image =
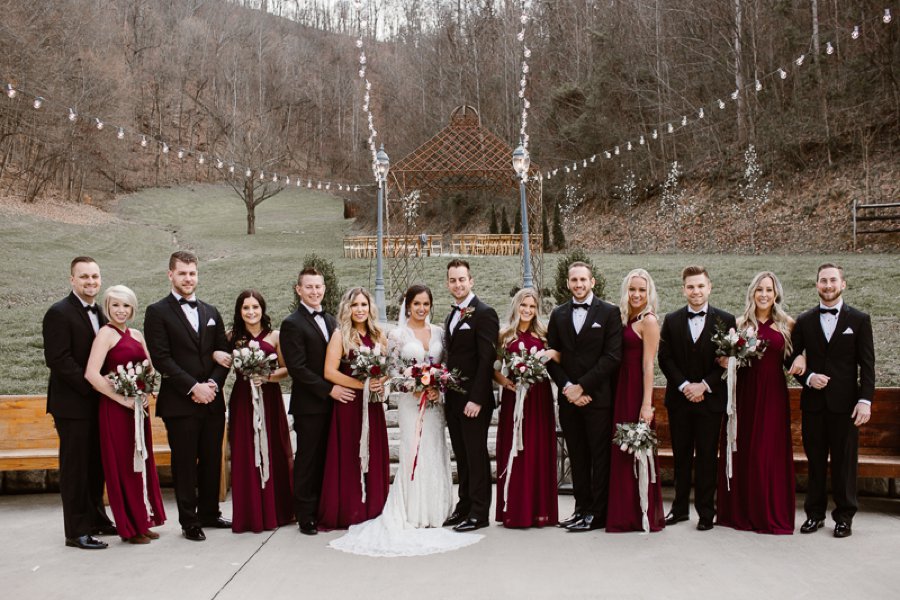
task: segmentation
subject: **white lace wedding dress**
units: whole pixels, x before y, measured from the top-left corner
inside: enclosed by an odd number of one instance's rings
[[[478,534],[462,534],[440,527],[453,508],[453,492],[449,450],[445,437],[445,419],[442,405],[428,407],[425,411],[414,480],[411,476],[415,449],[415,435],[418,416],[418,397],[413,394],[397,395],[400,438],[399,465],[382,514],[377,518],[352,526],[346,534],[330,543],[330,547],[346,552],[371,556],[416,556],[451,551],[477,542],[484,537]],[[423,360],[427,351],[410,329],[400,326],[390,332],[389,345],[390,349],[399,349],[401,358]],[[431,334],[427,355],[439,359],[442,351],[442,329],[430,324]]]

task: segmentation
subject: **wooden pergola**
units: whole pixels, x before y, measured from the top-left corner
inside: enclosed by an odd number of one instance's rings
[[[477,112],[472,106],[462,105],[453,110],[447,126],[408,155],[391,165],[388,177],[388,204],[395,203],[400,210],[401,219],[387,219],[388,227],[395,226],[394,234],[411,235],[419,232],[409,231],[409,222],[402,219],[401,199],[417,189],[425,201],[455,191],[483,190],[520,198],[519,179],[512,166],[513,147],[483,126]],[[535,286],[539,291],[542,286],[543,245],[542,240],[542,183],[539,167],[532,162],[526,187],[526,199],[530,233],[529,237]],[[395,298],[411,284],[420,279],[422,255],[408,252],[391,260],[390,280],[391,297]]]

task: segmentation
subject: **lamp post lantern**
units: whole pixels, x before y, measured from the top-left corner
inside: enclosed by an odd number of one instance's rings
[[[522,142],[513,152],[512,159],[513,167],[519,177],[520,199],[521,207],[520,211],[521,215],[521,224],[523,267],[523,287],[534,287],[531,262],[526,193],[526,188],[525,184],[527,180],[530,163],[530,157]]]
[[[387,176],[391,162],[382,145],[376,156],[375,163],[378,183],[377,202],[377,229],[376,252],[375,299],[380,319],[386,320],[385,294],[383,270],[383,212],[384,198]]]

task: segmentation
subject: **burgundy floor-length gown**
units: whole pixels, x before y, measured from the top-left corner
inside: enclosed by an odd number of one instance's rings
[[[737,416],[737,450],[733,454],[733,475],[729,483],[726,478],[725,437],[723,430],[720,454],[717,496],[717,523],[734,529],[774,534],[793,534],[795,507],[795,484],[790,423],[790,405],[787,386],[782,364],[785,344],[784,338],[769,322],[759,324],[759,338],[769,342],[762,359],[753,359],[748,366],[738,369],[736,388]]]
[[[369,472],[365,475],[366,499],[362,499],[361,471],[359,454],[362,425],[362,390],[358,390],[353,401],[347,403],[335,402],[327,445],[325,469],[319,505],[318,526],[320,530],[346,529],[350,526],[376,517],[381,514],[389,491],[390,479],[389,453],[384,408],[381,402],[370,402],[367,408],[369,419]],[[349,375],[355,354],[352,350],[347,361],[341,361],[341,372]],[[370,348],[375,345],[368,336],[362,336],[362,343]]]
[[[638,482],[635,472],[634,456],[614,446],[611,456],[609,495],[606,532],[643,531]],[[623,331],[623,354],[618,376],[613,413],[614,424],[638,423],[643,396],[643,340],[632,327],[637,320],[631,319]],[[658,463],[654,462],[656,482],[648,482],[648,517],[651,532],[657,532],[665,527]]]
[[[514,459],[509,485],[508,499],[504,510],[504,492],[507,476],[506,469],[513,441],[514,424],[515,392],[503,389],[496,440],[497,469],[496,520],[509,528],[539,527],[558,524],[557,473],[557,446],[554,407],[549,379],[531,386],[525,398],[524,413],[522,424],[523,448]],[[519,342],[524,343],[527,350],[545,348],[544,342],[530,332],[520,332],[507,346],[508,351],[518,351]]]
[[[142,473],[134,471],[135,436],[134,411],[104,396],[100,399],[99,412],[99,428],[101,452],[108,499],[119,537],[126,539],[145,533],[152,527],[162,525],[166,519],[153,452],[152,434],[149,415],[144,419],[144,437],[149,456],[144,463],[147,477],[147,494],[152,514],[148,514],[144,499]],[[141,343],[133,338],[129,329],[122,331],[107,323],[122,335],[106,355],[103,374],[112,372],[120,365],[125,365],[129,362],[138,363],[148,358]]]
[[[236,533],[250,531],[258,533],[264,530],[271,530],[294,521],[292,498],[292,480],[293,458],[288,426],[280,385],[273,382],[263,384],[259,390],[262,395],[268,446],[265,450],[269,458],[269,479],[262,488],[259,468],[255,464],[255,453],[253,423],[253,407],[249,380],[238,374],[229,401],[229,438],[231,450],[232,494],[232,531]],[[263,339],[263,335],[256,339],[262,351],[268,354],[275,353],[275,348]]]

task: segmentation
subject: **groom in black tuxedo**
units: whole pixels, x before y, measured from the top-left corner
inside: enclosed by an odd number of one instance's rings
[[[231,528],[231,522],[221,517],[218,504],[225,419],[225,404],[222,390],[229,370],[212,360],[214,351],[229,351],[223,322],[217,308],[195,298],[198,275],[198,261],[196,255],[187,251],[177,251],[170,256],[167,274],[172,286],[171,294],[147,307],[144,324],[146,341],[153,364],[162,377],[157,403],[157,415],[164,421],[171,450],[173,480],[181,527],[185,538],[194,541],[206,540],[202,527]]]
[[[689,519],[689,501],[693,469],[696,461],[695,506],[699,516],[697,530],[706,531],[712,529],[715,515],[715,499],[719,437],[723,417],[727,404],[727,389],[722,377],[724,370],[717,362],[716,347],[711,340],[717,326],[722,325],[727,329],[735,327],[735,317],[729,313],[709,305],[708,300],[712,285],[707,270],[701,266],[687,266],[682,271],[683,293],[688,302],[687,306],[667,314],[662,325],[658,361],[667,381],[665,403],[668,413],[672,442],[675,476],[675,499],[666,520],[668,526]]]
[[[548,362],[548,370],[557,385],[559,417],[570,461],[575,502],[575,513],[559,525],[572,532],[589,531],[605,527],[608,505],[613,396],[612,387],[621,360],[622,326],[619,308],[594,296],[592,289],[596,282],[589,264],[578,261],[568,266],[567,285],[574,298],[555,308],[550,317],[547,336],[548,346],[560,353],[560,363]]]
[[[290,412],[293,417],[297,441],[293,479],[294,511],[301,533],[314,536],[317,532],[318,505],[324,473],[325,458],[334,400],[353,401],[354,391],[324,380],[324,365],[327,343],[337,326],[335,317],[324,311],[321,305],[326,289],[323,274],[311,266],[300,271],[295,289],[300,301],[298,308],[284,320],[281,326],[280,343],[285,364],[292,379]]]
[[[858,453],[858,428],[869,421],[875,386],[873,332],[869,315],[843,303],[842,293],[846,286],[843,268],[827,262],[818,268],[816,285],[820,301],[819,306],[800,314],[792,331],[792,356],[795,360],[804,352],[806,371],[796,379],[801,383],[802,437],[808,459],[809,475],[808,489],[804,507],[807,519],[801,527],[801,533],[811,533],[823,527],[827,505],[826,480],[829,453],[831,457],[832,492],[836,506],[832,516],[835,522],[834,537],[842,538],[850,536],[852,521],[858,506],[856,488]]]
[[[491,470],[487,444],[487,436],[495,404],[492,381],[499,330],[499,319],[494,309],[478,299],[472,291],[474,282],[468,262],[456,258],[447,265],[447,286],[455,302],[445,322],[446,367],[459,372],[465,378],[461,383],[463,393],[451,390],[446,393],[445,413],[453,451],[456,459],[459,483],[459,500],[454,510],[443,526],[454,526],[454,530],[464,532],[488,526],[491,500]]]
[[[59,483],[62,500],[66,546],[88,549],[104,549],[108,544],[93,537],[94,534],[114,535],[116,531],[105,511],[103,500],[104,478],[100,451],[98,423],[98,395],[83,376],[97,330],[108,321],[95,301],[101,287],[100,269],[95,260],[83,255],[74,259],[70,266],[71,293],[51,307],[44,316],[42,329],[45,361],[50,370],[47,410],[53,417],[59,438]]]

